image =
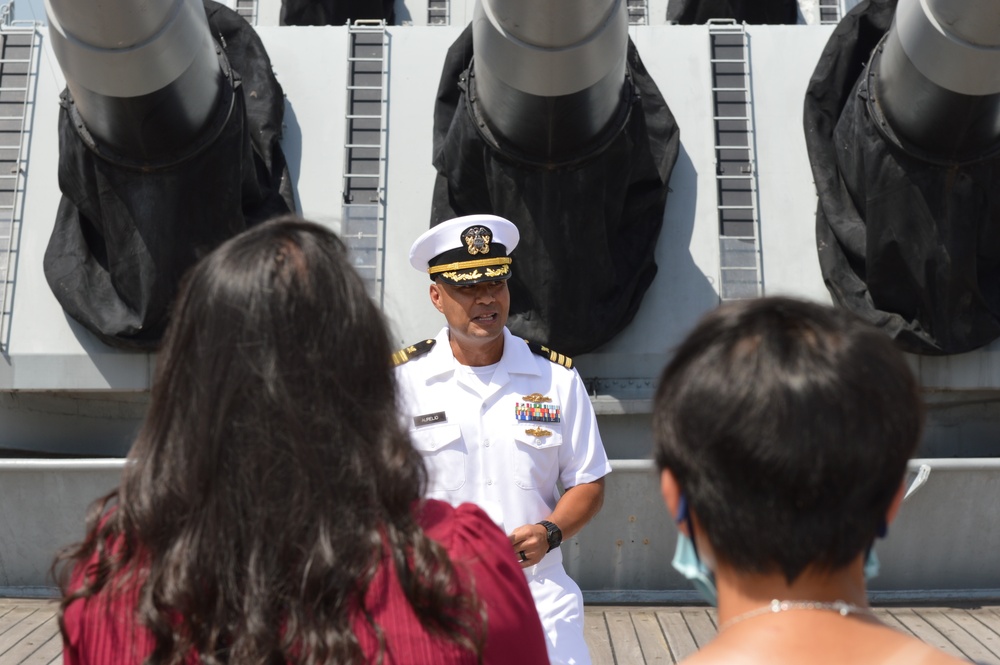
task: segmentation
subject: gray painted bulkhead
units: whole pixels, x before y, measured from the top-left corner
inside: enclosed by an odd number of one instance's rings
[[[648,456],[650,396],[671,349],[702,313],[717,305],[720,268],[708,30],[703,26],[631,26],[630,35],[681,127],[681,153],[673,173],[663,229],[657,248],[658,274],[635,320],[621,335],[593,353],[574,359],[592,388],[602,432],[614,466],[603,511],[579,537],[565,543],[567,564],[591,600],[691,600],[690,586],[669,567],[675,539]],[[43,450],[82,457],[123,455],[141,418],[152,373],[153,357],[109,349],[64,315],[45,282],[41,262],[58,204],[56,122],[62,76],[42,27],[42,47],[31,104],[30,148],[24,191],[8,349],[0,363],[0,447]],[[927,482],[908,499],[887,540],[877,546],[883,568],[872,589],[911,598],[1000,596],[1000,517],[1000,345],[948,358],[912,357],[912,365],[927,389],[930,422],[920,453],[932,470]],[[802,131],[802,100],[809,77],[832,27],[831,26],[748,26],[765,292],[830,302],[819,272],[814,239],[815,196]],[[388,85],[384,255],[384,307],[399,345],[434,335],[443,322],[427,300],[427,280],[414,273],[405,259],[411,242],[427,226],[434,173],[431,163],[431,117],[442,59],[463,26],[430,27],[415,25],[387,27]],[[347,41],[346,28],[280,28],[262,25],[258,28],[286,94],[284,149],[295,185],[299,210],[305,216],[340,231]],[[80,536],[86,504],[113,487],[121,459],[0,460],[0,593],[23,593],[51,586],[45,574],[57,546]]]

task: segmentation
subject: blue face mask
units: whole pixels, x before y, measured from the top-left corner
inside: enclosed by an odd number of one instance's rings
[[[713,572],[702,562],[692,539],[682,532],[678,531],[675,553],[672,563],[673,568],[690,581],[701,597],[712,606],[717,606],[717,592]],[[877,576],[880,570],[880,563],[873,544],[868,549],[863,568],[863,574],[866,582]],[[693,525],[689,518],[686,498],[682,494],[676,520],[677,524],[687,521],[689,530],[693,533]],[[878,533],[878,537],[886,537],[885,527],[881,526]]]
[[[874,544],[868,549],[863,568],[864,578],[866,582],[877,576],[880,570],[880,563],[874,548]]]
[[[697,592],[712,606],[717,606],[717,591],[712,571],[702,562],[692,539],[679,530],[677,536],[677,543],[672,564],[673,568],[691,582]],[[694,526],[689,516],[686,497],[682,494],[680,498],[676,523],[687,522],[689,531],[694,535]]]
[[[673,568],[690,581],[701,597],[713,606],[717,606],[717,592],[712,571],[699,558],[696,548],[692,540],[682,532],[677,533],[677,544],[672,564]]]

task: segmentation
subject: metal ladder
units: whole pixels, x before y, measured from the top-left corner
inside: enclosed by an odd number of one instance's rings
[[[446,25],[450,25],[450,0],[428,0],[427,11],[427,24],[433,26]]]
[[[627,8],[630,25],[649,25],[648,10],[648,0],[627,0]]]
[[[818,0],[819,24],[837,24],[843,16],[843,0]]]
[[[258,8],[259,0],[236,0],[236,4],[235,9],[239,15],[245,18],[250,25],[257,25]]]
[[[0,352],[8,353],[14,288],[23,212],[24,180],[27,165],[26,151],[31,119],[30,107],[34,104],[34,91],[37,75],[40,38],[36,25],[30,22],[13,22],[11,14],[13,2],[0,7]]]
[[[748,65],[749,49],[744,25],[737,25],[733,20],[711,20],[709,24],[710,54],[714,111],[717,199],[720,245],[720,279],[719,294],[722,301],[757,297],[763,294],[762,263],[753,117],[753,109]]]
[[[385,205],[384,195],[387,97],[386,82],[387,42],[384,20],[358,20],[348,26],[349,41],[343,188],[343,200],[341,236],[347,246],[354,266],[369,285],[371,294],[381,306],[384,293],[384,251]]]

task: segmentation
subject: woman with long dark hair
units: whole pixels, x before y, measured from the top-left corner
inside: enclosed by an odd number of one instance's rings
[[[97,502],[89,515],[85,540],[65,553],[57,563],[65,592],[60,615],[67,663],[408,663],[547,663],[545,642],[530,593],[506,538],[478,507],[421,500],[426,473],[399,422],[387,329],[337,236],[315,224],[287,217],[255,228],[228,241],[201,261],[186,278],[159,356],[148,414],[128,457],[119,488]]]

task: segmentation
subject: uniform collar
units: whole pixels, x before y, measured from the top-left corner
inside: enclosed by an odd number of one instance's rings
[[[506,373],[515,374],[539,375],[540,371],[534,355],[524,340],[514,335],[504,326],[504,349],[494,381],[500,382]],[[441,379],[446,380],[452,378],[457,368],[457,363],[451,350],[449,335],[449,328],[445,325],[435,338],[435,345],[426,357],[430,364],[427,376],[428,380]]]

